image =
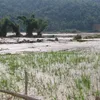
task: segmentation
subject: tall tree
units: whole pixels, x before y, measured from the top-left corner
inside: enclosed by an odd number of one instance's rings
[[[33,32],[37,27],[37,21],[34,16],[33,14],[30,18],[28,18],[24,16],[19,16],[18,19],[22,20],[24,25],[26,26],[26,34],[27,32],[26,36],[28,37],[31,37]]]
[[[36,27],[37,36],[40,37],[42,36],[42,32],[47,26],[47,21],[41,20],[43,19],[38,19],[37,22],[37,29]]]
[[[14,22],[9,21],[9,25],[8,26],[12,28],[13,32],[17,33],[16,34],[16,38],[17,37],[21,36],[19,28],[19,25]]]
[[[0,20],[0,37],[6,37],[7,33],[9,29],[13,29],[11,30],[16,33],[16,36],[20,36],[19,25],[18,25],[14,22],[13,22],[7,18],[4,18]]]
[[[0,20],[0,37],[6,37],[7,33],[8,20],[7,18],[4,18]]]

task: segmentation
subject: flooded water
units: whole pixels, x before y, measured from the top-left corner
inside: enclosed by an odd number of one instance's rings
[[[72,35],[73,36],[77,34],[43,34],[43,36],[52,36],[52,35],[56,37],[56,36],[58,37],[58,41],[55,41],[55,38],[25,38],[21,37],[15,38],[17,37],[9,38],[0,38],[0,54],[10,53],[14,53],[29,52],[46,52],[53,51],[68,50],[73,50],[80,49],[89,48],[91,49],[92,47],[92,51],[94,49],[100,50],[100,45],[99,47],[100,41],[100,39],[96,39],[83,42],[71,41],[69,41],[73,39]],[[8,35],[12,35],[15,33],[8,33]],[[25,35],[25,33],[21,33],[24,35]],[[36,33],[32,33],[35,35],[36,35]]]

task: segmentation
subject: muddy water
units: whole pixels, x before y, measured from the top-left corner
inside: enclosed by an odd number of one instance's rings
[[[0,44],[0,54],[10,53],[14,54],[12,53],[17,53],[26,52],[24,51],[29,52],[46,52],[53,51],[68,50],[72,50],[83,49],[87,48],[91,49],[100,50],[100,44],[99,46],[100,42],[100,41],[88,41],[86,42],[64,42],[66,43],[62,42],[47,42],[33,43],[28,43],[14,44]]]
[[[91,41],[91,40],[84,42],[69,41],[73,39],[73,36],[76,34],[52,34],[59,37],[58,38],[59,41],[55,41],[55,38],[40,38],[42,39],[38,38],[40,39],[36,38],[0,38],[0,54],[4,54],[9,53],[13,54],[14,53],[31,52],[46,52],[53,51],[68,50],[86,49],[87,48],[94,50],[100,50],[100,39],[95,40],[97,39],[95,39]],[[52,36],[49,34],[42,34],[45,36]],[[11,35],[15,33],[13,33],[8,33],[8,35]],[[37,40],[40,40],[40,42],[37,42]],[[23,35],[26,33],[22,33]],[[37,34],[35,33],[34,33],[35,35]],[[65,37],[62,37],[63,36]]]

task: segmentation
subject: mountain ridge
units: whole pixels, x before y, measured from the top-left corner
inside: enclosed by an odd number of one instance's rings
[[[0,12],[0,18],[4,17],[5,16],[10,16],[12,17],[20,15],[29,15],[33,13],[34,12],[37,18],[38,17],[43,18],[47,20],[48,20],[48,31],[57,31],[69,29],[75,29],[84,31],[85,30],[92,30],[92,25],[100,22],[100,1],[98,0],[27,0],[0,0],[0,7],[1,11]]]

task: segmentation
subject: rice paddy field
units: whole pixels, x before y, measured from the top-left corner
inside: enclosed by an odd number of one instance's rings
[[[78,50],[76,51],[61,51],[55,52],[35,53],[31,53],[11,54],[6,54],[0,55],[0,89],[8,90],[24,94],[24,83],[25,85],[24,74],[25,70],[27,71],[28,75],[28,95],[31,96],[39,98],[41,100],[95,100],[95,97],[100,95],[100,52],[92,52],[88,50]],[[0,93],[0,100],[23,100],[18,98],[17,98],[7,95]]]

